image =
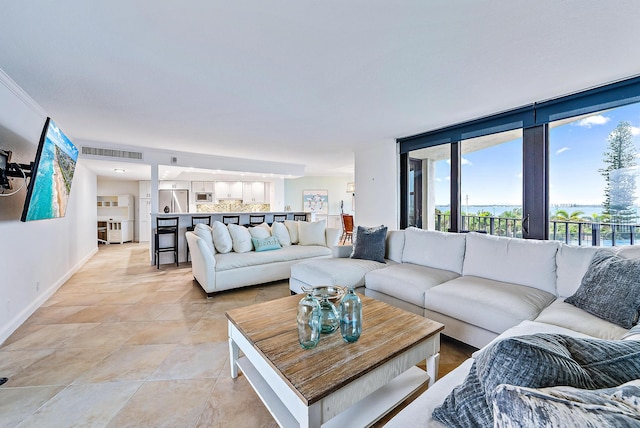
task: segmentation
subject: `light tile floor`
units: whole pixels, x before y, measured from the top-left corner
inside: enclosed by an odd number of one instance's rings
[[[228,358],[226,310],[290,295],[286,281],[224,292],[209,300],[192,278],[190,264],[166,265],[159,270],[149,265],[147,245],[141,244],[105,245],[9,338],[0,347],[0,376],[10,380],[0,388],[0,427],[70,427],[74,426],[143,427],[273,427],[277,425],[244,378],[231,379]],[[440,366],[441,375],[453,369],[471,354],[473,348],[443,339]]]

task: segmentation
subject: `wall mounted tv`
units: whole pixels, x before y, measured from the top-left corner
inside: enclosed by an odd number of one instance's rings
[[[28,221],[64,217],[66,209],[78,155],[78,150],[64,133],[60,129],[51,118],[47,118],[42,132],[31,173],[31,179],[27,190],[27,194],[21,218],[23,222]]]

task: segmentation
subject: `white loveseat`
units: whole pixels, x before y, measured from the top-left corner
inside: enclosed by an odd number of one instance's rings
[[[306,222],[302,227],[313,231],[314,236],[310,236],[307,243],[303,240],[299,242],[298,233],[292,233],[295,237],[294,244],[290,244],[291,236],[283,240],[281,248],[273,250],[258,252],[253,249],[249,251],[239,252],[233,250],[223,253],[217,251],[213,241],[215,227],[227,227],[219,222],[215,222],[208,235],[203,229],[207,226],[198,225],[199,230],[192,232],[187,232],[186,237],[190,252],[193,276],[209,297],[220,291],[290,278],[291,266],[303,260],[332,257],[332,248],[338,244],[340,233],[339,229],[325,227],[323,222]],[[289,228],[297,228],[300,222],[287,222]]]
[[[620,339],[628,330],[564,302],[565,298],[576,293],[595,253],[603,248],[569,246],[556,242],[503,238],[476,233],[454,234],[410,228],[404,231],[389,231],[386,243],[386,263],[348,259],[331,259],[315,262],[304,262],[291,268],[290,289],[297,293],[301,285],[340,285],[363,286],[366,295],[443,323],[445,327],[444,334],[479,348],[505,337],[538,333],[556,333],[579,337],[591,337],[605,339]],[[473,362],[473,357],[437,382],[394,418],[387,426],[443,426],[431,419],[431,413],[457,385],[463,382]],[[608,248],[625,258],[640,258],[640,248],[636,247]],[[351,248],[344,248],[341,256],[348,257]]]

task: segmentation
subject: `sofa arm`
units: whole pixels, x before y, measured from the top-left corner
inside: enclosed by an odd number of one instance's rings
[[[194,277],[203,289],[208,293],[214,292],[216,287],[215,275],[216,261],[214,256],[204,240],[191,232],[186,232],[186,236],[191,256],[192,273]]]
[[[336,228],[326,228],[325,230],[326,246],[330,248],[334,247],[334,246],[338,245],[341,234],[341,230]]]
[[[332,257],[335,258],[349,258],[353,250],[353,246],[351,245],[338,245],[332,247]]]

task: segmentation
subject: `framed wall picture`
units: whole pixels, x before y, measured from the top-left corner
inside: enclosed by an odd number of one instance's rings
[[[328,213],[328,190],[303,190],[303,211],[308,212],[327,215]]]

